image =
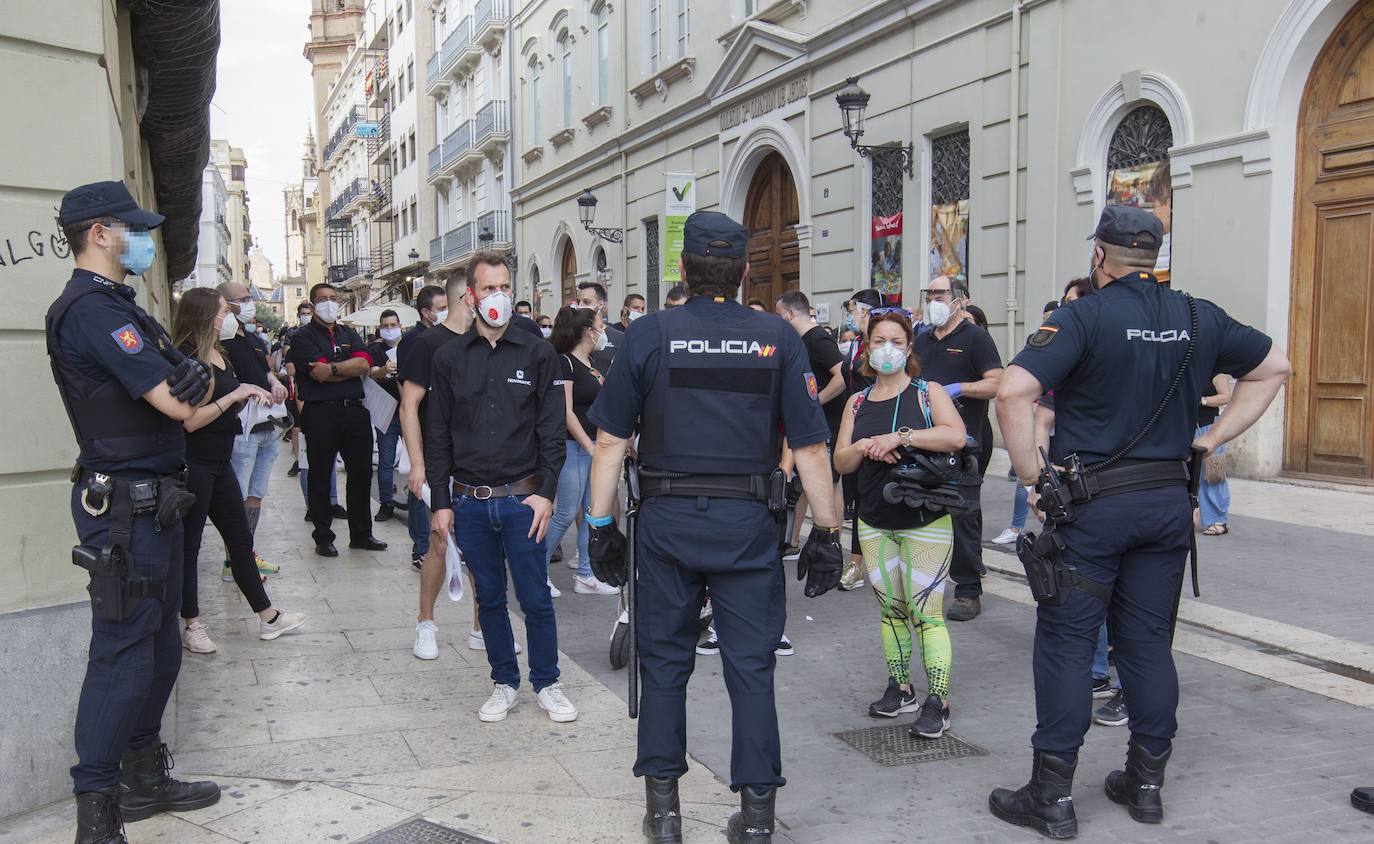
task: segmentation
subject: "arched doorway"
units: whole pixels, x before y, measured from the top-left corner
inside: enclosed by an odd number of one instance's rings
[[[746,199],[743,223],[748,232],[748,258],[750,270],[742,292],[742,299],[758,298],[770,304],[783,292],[798,288],[800,276],[800,251],[796,228],[800,220],[797,190],[791,171],[782,155],[772,151],[761,160],[752,178]]]
[[[577,265],[575,253],[572,242],[569,238],[564,243],[561,259],[561,299],[559,306],[565,305],[576,296],[576,285]]]
[[[1288,391],[1285,468],[1294,471],[1362,479],[1374,477],[1374,153],[1374,7],[1361,3],[1344,19],[1322,49],[1311,71],[1299,114],[1290,349],[1295,372]]]

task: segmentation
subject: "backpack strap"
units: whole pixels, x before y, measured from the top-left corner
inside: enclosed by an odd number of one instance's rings
[[[917,387],[919,404],[924,418],[926,428],[929,429],[933,427],[933,418],[929,396],[928,383],[925,379],[916,379],[914,383]]]
[[[861,391],[859,401],[854,404],[852,410],[853,415],[856,417],[862,404],[867,398],[870,392],[873,388],[872,384]]]

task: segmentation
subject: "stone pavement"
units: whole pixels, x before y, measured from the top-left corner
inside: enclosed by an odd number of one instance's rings
[[[176,775],[213,777],[226,786],[222,803],[205,810],[129,824],[132,842],[319,842],[357,840],[419,816],[472,834],[512,842],[638,841],[643,786],[630,775],[635,729],[624,713],[625,672],[611,669],[607,655],[616,599],[573,594],[570,570],[554,565],[565,686],[582,713],[575,724],[552,724],[535,705],[526,685],[520,706],[501,724],[480,724],[473,713],[491,689],[483,654],[465,648],[470,603],[439,602],[441,659],[424,663],[410,656],[416,591],[403,521],[377,525],[391,548],[379,555],[345,550],[333,561],[312,556],[297,487],[280,464],[260,529],[262,553],[284,565],[267,587],[279,607],[308,612],[307,626],[274,642],[259,642],[237,588],[218,581],[218,537],[210,530],[202,558],[201,600],[218,655],[186,657],[176,699]],[[1103,796],[1101,779],[1122,760],[1125,730],[1093,727],[1081,756],[1075,792],[1083,841],[1374,841],[1374,818],[1347,805],[1351,787],[1374,782],[1374,702],[1367,674],[1328,665],[1307,654],[1327,648],[1358,664],[1372,631],[1357,619],[1374,595],[1365,575],[1371,497],[1355,494],[1237,481],[1231,535],[1203,541],[1203,601],[1184,602],[1201,622],[1180,629],[1181,729],[1166,787],[1167,824],[1140,826]],[[991,787],[1025,782],[1034,717],[1029,654],[1034,618],[1023,583],[994,571],[979,619],[954,626],[953,733],[985,755],[882,768],[834,736],[839,731],[901,724],[866,716],[867,704],[882,692],[883,666],[875,605],[868,589],[807,599],[789,576],[789,632],[798,653],[779,659],[777,685],[788,786],[779,793],[780,841],[892,842],[919,839],[978,842],[1039,840],[990,817],[985,805]],[[683,784],[689,841],[714,841],[737,800],[718,779],[728,779],[730,721],[718,657],[700,657],[689,697],[689,746],[697,759]],[[65,802],[0,822],[0,842],[70,841],[72,804]],[[987,536],[996,535],[1010,512],[1011,484],[999,480],[998,458],[985,489]],[[996,570],[1014,571],[1016,561],[989,549],[986,561]]]

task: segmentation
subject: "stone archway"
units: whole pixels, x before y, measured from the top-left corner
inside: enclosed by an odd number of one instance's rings
[[[741,299],[759,298],[769,307],[784,291],[798,289],[800,277],[800,252],[797,229],[800,219],[796,181],[787,163],[779,153],[773,152],[766,155],[755,170],[748,189],[742,221],[749,235],[748,248],[749,273],[741,293]]]

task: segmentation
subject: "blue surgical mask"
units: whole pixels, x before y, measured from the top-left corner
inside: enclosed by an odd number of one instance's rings
[[[145,230],[131,230],[124,232],[125,247],[119,258],[122,266],[130,273],[134,275],[143,275],[153,263],[157,254],[156,245],[150,232]]]

